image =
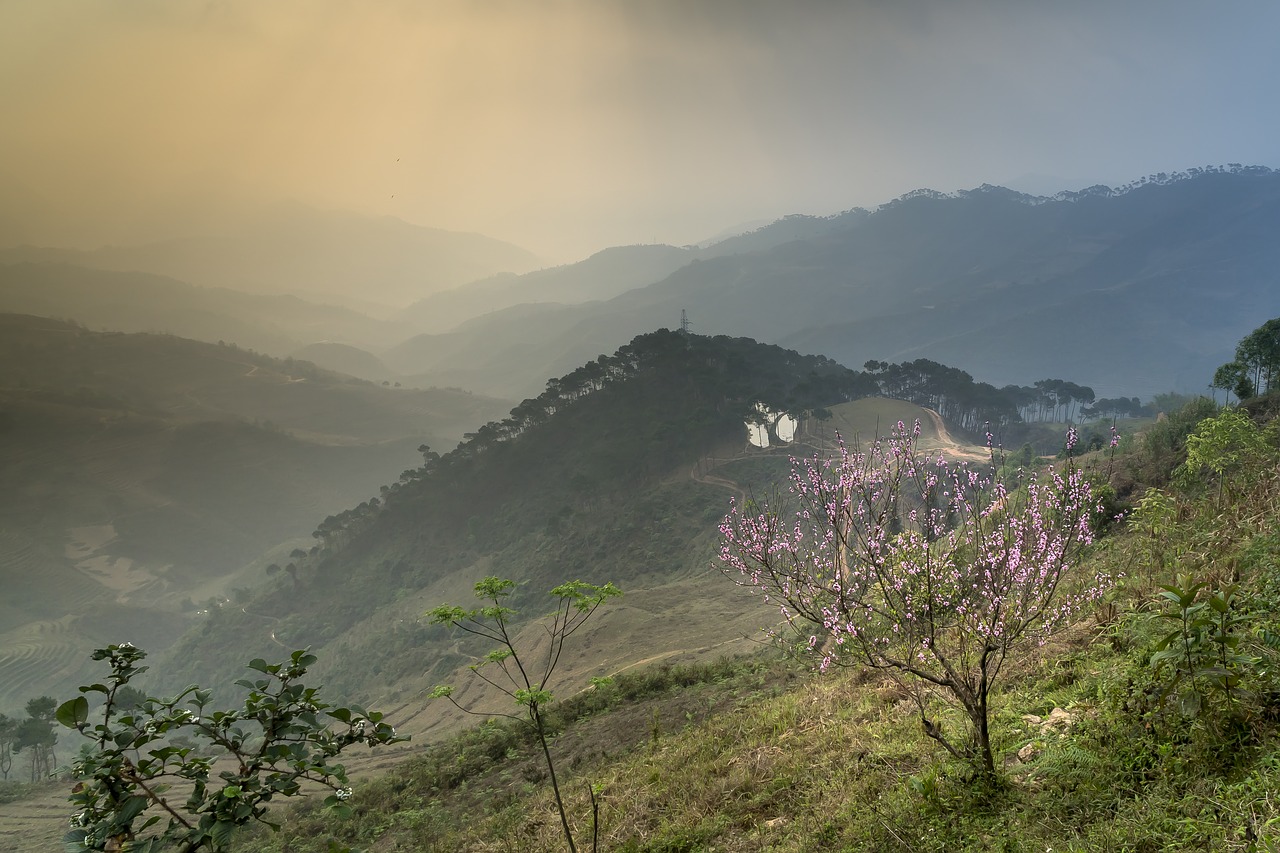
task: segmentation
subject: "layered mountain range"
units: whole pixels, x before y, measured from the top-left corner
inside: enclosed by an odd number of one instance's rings
[[[361,222],[359,251],[328,267],[326,283],[302,299],[262,294],[300,292],[279,254],[256,265],[251,251],[207,265],[177,264],[156,249],[73,254],[16,249],[0,252],[0,309],[69,317],[96,327],[169,332],[203,339],[231,341],[279,356],[294,355],[378,381],[460,387],[513,399],[536,394],[542,383],[653,328],[677,326],[682,310],[699,333],[744,335],[859,366],[868,359],[900,361],[924,357],[956,366],[991,384],[1028,384],[1047,376],[1071,376],[1107,396],[1203,391],[1215,367],[1229,359],[1234,342],[1280,306],[1271,277],[1280,259],[1280,176],[1266,168],[1233,166],[1154,176],[1117,189],[1102,187],[1045,198],[990,186],[948,195],[920,190],[872,211],[856,209],[831,217],[795,216],[707,247],[635,246],[610,248],[576,264],[519,274],[528,257],[490,253],[490,270],[509,269],[457,285],[460,266],[446,256],[425,251],[384,256],[377,248],[404,231],[404,224]],[[354,310],[352,294],[400,301],[400,311]],[[348,288],[341,308],[316,304],[342,284]],[[312,222],[311,235],[329,233]],[[388,229],[376,240],[365,232]]]
[[[545,375],[654,325],[675,325],[684,310],[698,333],[745,335],[859,366],[869,359],[897,361],[923,357],[955,365],[992,384],[1027,384],[1045,376],[1071,375],[1105,395],[1204,391],[1215,367],[1229,359],[1234,342],[1256,325],[1256,318],[1280,312],[1273,272],[1280,260],[1280,176],[1267,170],[1238,169],[1166,177],[1119,190],[1102,188],[1045,200],[990,186],[952,195],[916,193],[869,213],[857,211],[827,219],[785,220],[735,242],[737,251],[710,257],[690,249],[689,262],[658,282],[590,303],[509,307],[472,320],[446,334],[414,338],[385,353],[388,364],[515,397]],[[787,240],[770,239],[780,229]]]

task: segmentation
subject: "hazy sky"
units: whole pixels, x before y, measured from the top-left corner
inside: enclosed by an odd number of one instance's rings
[[[1279,166],[1280,3],[1177,0],[471,0],[0,0],[0,247],[24,241],[68,245],[142,241],[175,234],[250,203],[283,199],[399,217],[422,225],[489,234],[561,261],[616,243],[697,241],[742,222],[877,204],[922,185],[947,190],[1049,175],[1052,188],[1123,182],[1153,172],[1233,162]]]

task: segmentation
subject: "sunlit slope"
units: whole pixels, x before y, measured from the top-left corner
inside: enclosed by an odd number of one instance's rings
[[[937,413],[909,402],[880,397],[869,397],[831,407],[832,419],[812,426],[825,440],[832,440],[837,433],[848,443],[852,444],[855,440],[863,444],[872,439],[889,435],[899,423],[912,430],[919,423],[920,433],[916,446],[925,451],[938,450],[949,456],[968,458],[985,458],[988,454],[988,447],[968,443],[953,436]]]
[[[394,390],[355,381],[300,363],[281,362],[235,349],[164,336],[97,333],[43,317],[0,316],[0,521],[0,710],[18,707],[34,692],[68,687],[65,649],[78,648],[81,658],[95,644],[128,640],[153,646],[171,641],[207,598],[262,577],[263,554],[280,545],[311,547],[311,533],[325,516],[368,499],[419,459],[418,445],[450,446],[502,404],[460,392]]]

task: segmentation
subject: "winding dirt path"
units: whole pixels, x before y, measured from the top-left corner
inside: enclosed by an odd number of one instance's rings
[[[940,415],[933,409],[921,408],[928,415],[938,437],[937,442],[946,454],[962,460],[971,461],[988,461],[990,452],[975,450],[973,446],[958,442],[952,437]]]
[[[259,618],[268,620],[272,622],[276,622],[281,621],[279,617],[272,616],[248,611],[243,605],[241,609],[244,614],[251,617]],[[270,640],[278,646],[287,650],[293,651],[288,646],[277,639],[274,628],[272,628],[268,634]]]
[[[696,461],[690,471],[690,477],[694,482],[721,487],[731,491],[741,502],[746,499],[745,490],[735,481],[707,472],[699,470],[705,465],[709,466],[709,470],[713,470],[723,464],[737,459],[744,458],[745,454],[728,459],[717,459],[709,457]]]

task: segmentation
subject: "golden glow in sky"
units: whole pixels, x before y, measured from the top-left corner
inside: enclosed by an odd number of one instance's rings
[[[606,245],[656,241],[688,244],[742,222],[875,204],[922,185],[948,190],[1039,175],[1080,186],[1212,163],[1278,163],[1274,120],[1266,108],[1278,71],[1272,44],[1280,8],[1273,3],[1089,2],[948,2],[687,0],[487,0],[306,0],[0,0],[0,247],[25,242],[79,246],[159,239],[217,223],[254,205],[282,200],[396,216],[421,225],[489,234],[558,261],[580,257]]]

